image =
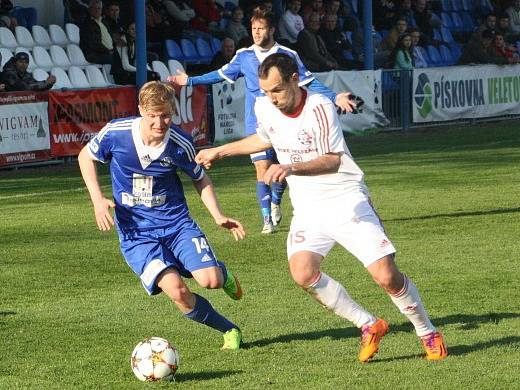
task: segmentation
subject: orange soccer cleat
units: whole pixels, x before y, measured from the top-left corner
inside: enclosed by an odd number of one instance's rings
[[[379,348],[379,344],[383,336],[388,332],[389,328],[388,324],[385,320],[381,319],[377,319],[375,323],[371,325],[366,325],[362,327],[361,342],[360,350],[359,355],[359,360],[364,363],[369,361],[377,353]]]
[[[426,353],[426,360],[441,360],[445,358],[448,354],[447,348],[442,335],[440,332],[435,332],[425,336],[421,337],[421,341]]]

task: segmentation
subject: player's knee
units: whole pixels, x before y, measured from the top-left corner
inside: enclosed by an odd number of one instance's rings
[[[223,276],[220,270],[217,269],[213,272],[205,272],[198,274],[193,273],[193,275],[198,284],[203,288],[210,289],[215,289],[222,288],[223,284]]]
[[[403,278],[401,273],[395,272],[385,271],[387,272],[382,272],[374,276],[374,279],[377,284],[389,293],[393,293],[400,290],[403,284]]]
[[[293,279],[296,284],[302,288],[306,289],[317,279],[318,273],[311,269],[307,268],[301,268],[295,267],[291,269],[291,274]]]

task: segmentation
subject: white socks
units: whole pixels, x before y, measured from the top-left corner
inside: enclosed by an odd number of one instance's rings
[[[352,322],[359,328],[365,325],[376,323],[376,318],[364,309],[350,297],[344,287],[324,273],[322,271],[319,279],[305,290],[327,309],[332,311],[336,314]]]
[[[400,312],[406,316],[415,327],[416,334],[420,337],[433,333],[436,329],[431,322],[428,315],[425,310],[420,297],[416,286],[407,276],[403,274],[404,280],[404,286],[399,292],[390,296],[395,305],[399,308]]]

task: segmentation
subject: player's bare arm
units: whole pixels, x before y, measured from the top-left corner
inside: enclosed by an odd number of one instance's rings
[[[350,100],[351,93],[349,92],[341,92],[343,93],[339,93],[336,95],[335,104],[344,112],[351,112],[356,108],[356,104],[351,98]]]
[[[209,169],[214,161],[227,157],[250,154],[266,150],[272,147],[270,143],[265,142],[256,134],[255,134],[240,140],[222,145],[214,148],[204,149],[198,153],[195,159],[197,163],[202,165],[207,169]]]
[[[270,184],[274,182],[282,182],[286,177],[291,175],[310,176],[337,172],[340,165],[341,155],[340,153],[328,153],[310,161],[290,164],[272,164],[264,175],[264,181],[266,184]]]
[[[202,179],[194,182],[194,185],[202,201],[214,219],[216,224],[231,231],[236,241],[243,239],[245,236],[245,231],[241,223],[234,219],[225,216],[222,212],[214,190],[214,188],[210,178],[205,173]]]
[[[167,81],[174,84],[175,85],[184,86],[186,85],[188,81],[188,77],[187,73],[177,70],[177,74],[168,76]]]
[[[94,208],[96,222],[99,230],[104,231],[108,231],[114,225],[114,221],[109,209],[116,207],[113,201],[104,197],[101,188],[99,184],[96,166],[96,162],[90,157],[86,146],[81,151],[78,157],[79,166],[84,180],[90,195]]]

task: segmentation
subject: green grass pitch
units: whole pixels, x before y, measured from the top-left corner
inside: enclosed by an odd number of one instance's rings
[[[433,321],[445,335],[450,355],[444,362],[428,362],[422,359],[422,349],[411,327],[356,259],[337,246],[326,259],[323,270],[343,283],[352,296],[373,313],[388,320],[392,330],[383,341],[378,356],[365,366],[357,362],[359,332],[351,324],[328,312],[293,284],[288,273],[285,246],[291,209],[287,197],[283,206],[285,216],[278,232],[270,236],[260,235],[260,222],[255,197],[253,169],[245,157],[218,162],[210,172],[225,213],[243,221],[249,235],[243,242],[234,242],[231,235],[215,226],[188,181],[184,181],[192,213],[209,237],[216,252],[239,277],[246,293],[242,301],[234,302],[221,291],[205,291],[189,282],[189,287],[208,298],[216,308],[242,327],[245,340],[244,348],[236,352],[219,352],[223,337],[217,332],[185,319],[164,296],[148,297],[121,257],[115,232],[97,232],[89,199],[76,164],[0,172],[0,389],[133,389],[152,388],[213,389],[518,389],[520,366],[520,122],[507,122],[475,126],[458,126],[405,133],[383,133],[361,137],[349,137],[347,141],[357,162],[364,171],[375,205],[398,252],[397,263],[416,283]],[[134,377],[129,364],[130,353],[137,342],[150,335],[168,338],[180,351],[181,363],[175,384],[143,384]],[[107,169],[100,170],[104,191],[110,191]]]

